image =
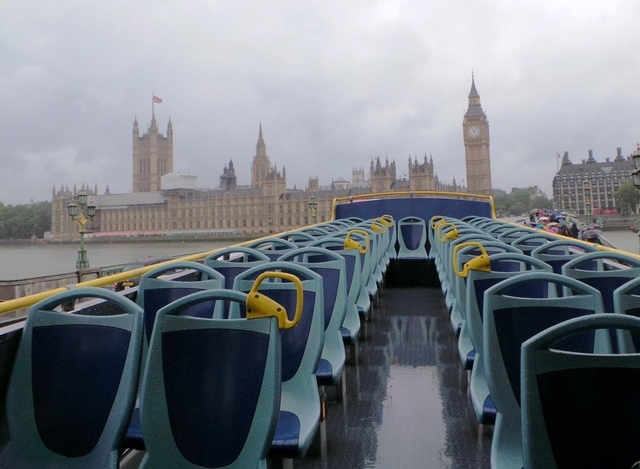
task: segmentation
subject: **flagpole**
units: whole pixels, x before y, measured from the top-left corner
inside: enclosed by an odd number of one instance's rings
[[[152,117],[154,117],[155,116],[154,111],[154,93],[152,90]]]

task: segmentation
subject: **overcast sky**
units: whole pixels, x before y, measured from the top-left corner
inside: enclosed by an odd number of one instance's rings
[[[143,132],[150,123],[152,91],[164,101],[156,107],[156,118],[163,133],[170,117],[174,127],[174,170],[197,175],[200,188],[216,188],[225,163],[233,159],[239,184],[247,184],[261,121],[271,163],[286,166],[288,187],[306,188],[309,175],[318,176],[322,185],[341,177],[350,181],[353,166],[365,166],[367,176],[371,158],[396,159],[399,176],[407,172],[407,157],[431,155],[440,180],[466,180],[461,122],[467,107],[472,71],[490,126],[493,187],[507,189],[538,184],[550,197],[552,179],[557,170],[556,152],[568,151],[574,163],[587,158],[591,148],[598,162],[615,155],[618,146],[626,157],[635,150],[640,134],[640,3],[636,0],[483,0],[307,1],[111,0],[103,2],[80,0],[0,0],[0,201],[11,205],[51,199],[52,185],[98,184],[99,192],[131,192],[132,127],[135,115]]]

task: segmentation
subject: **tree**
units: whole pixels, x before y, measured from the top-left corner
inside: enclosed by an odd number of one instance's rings
[[[46,231],[51,230],[51,202],[40,202],[35,204],[13,206],[0,203],[0,239],[28,239],[35,235],[41,239]]]
[[[640,193],[630,180],[622,185],[620,187],[614,194],[614,198],[619,211],[626,214],[629,211],[636,213],[638,204],[640,203]]]

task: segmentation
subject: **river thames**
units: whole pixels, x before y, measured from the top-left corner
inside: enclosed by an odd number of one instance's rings
[[[0,246],[0,280],[16,280],[76,271],[75,266],[77,258],[79,245],[75,244],[6,244]],[[136,259],[151,257],[185,255],[212,250],[235,244],[235,241],[207,241],[205,242],[164,242],[87,244],[86,246],[91,267],[95,268],[126,263]]]
[[[75,264],[77,257],[78,244],[12,244],[10,245],[0,245],[0,280],[16,280],[75,271]],[[210,242],[175,242],[88,244],[87,249],[91,267],[101,267],[126,263],[136,259],[151,257],[184,255],[213,250],[234,244],[234,241],[212,241]],[[619,249],[638,254],[640,244],[638,235],[627,229],[626,231],[607,231],[602,235]]]

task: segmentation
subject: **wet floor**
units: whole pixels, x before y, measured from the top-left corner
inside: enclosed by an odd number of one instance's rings
[[[328,390],[327,429],[327,455],[323,459],[310,457],[294,462],[295,468],[489,468],[491,433],[477,425],[467,390],[467,372],[461,367],[454,336],[439,287],[407,287],[403,288],[387,288],[379,298],[372,322],[366,325],[366,337],[360,344],[358,366],[346,366],[346,401],[342,403],[331,401],[333,394]]]

